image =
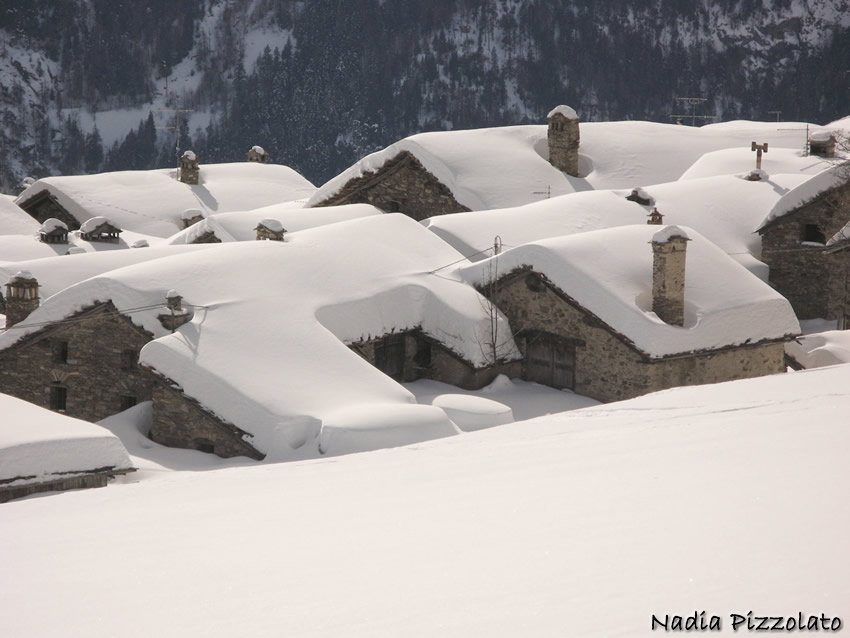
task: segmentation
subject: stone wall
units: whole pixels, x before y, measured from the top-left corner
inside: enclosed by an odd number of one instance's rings
[[[769,282],[784,296],[788,299],[800,320],[821,318],[833,320],[842,317],[848,304],[846,287],[850,262],[850,252],[844,251],[829,253],[822,243],[805,240],[807,233],[817,229],[827,241],[850,220],[850,184],[822,194],[793,212],[779,218],[760,231],[762,238],[762,259],[770,268]]]
[[[477,369],[441,344],[423,334],[419,329],[401,333],[404,340],[404,362],[400,382],[410,382],[422,378],[432,379],[467,389],[478,389],[490,383],[500,374],[511,376],[518,376],[521,370],[521,362],[504,363]],[[348,346],[372,365],[376,366],[375,345],[387,337],[352,344]]]
[[[152,380],[149,374],[138,366],[138,352],[153,337],[118,313],[113,305],[107,302],[85,310],[72,316],[80,320],[73,323],[50,326],[24,338],[0,353],[0,391],[47,408],[51,408],[51,394],[54,388],[64,388],[66,396],[65,414],[94,422],[116,413],[127,407],[131,396],[135,402],[150,400]]]
[[[181,392],[176,383],[157,375],[152,392],[153,404],[152,429],[149,437],[154,441],[163,445],[180,448],[193,449],[215,454],[224,458],[244,456],[261,461],[265,456],[248,443],[245,438],[251,435],[232,424],[227,423],[204,408],[196,401]]]
[[[44,223],[47,219],[52,218],[58,219],[67,225],[69,230],[78,230],[80,227],[80,222],[67,211],[49,191],[45,190],[38,193],[32,197],[22,202],[19,206],[40,223]]]
[[[661,320],[671,325],[684,326],[684,299],[686,264],[686,255],[687,239],[680,237],[673,237],[669,241],[663,242],[652,241],[653,259],[652,308]]]
[[[784,372],[783,343],[771,343],[662,359],[651,359],[641,352],[624,336],[617,333],[534,272],[527,271],[507,275],[499,285],[496,302],[518,334],[517,344],[525,356],[526,349],[525,333],[542,332],[559,337],[575,346],[575,392],[602,401],[621,400],[674,386],[710,383]]]
[[[423,167],[421,163],[410,153],[403,151],[387,162],[377,172],[368,172],[358,178],[352,179],[341,188],[339,192],[316,205],[317,207],[357,203],[368,203],[388,212],[400,212],[418,221],[437,215],[470,211],[457,202],[449,189]]]
[[[117,471],[109,468],[107,469],[94,471],[90,473],[74,473],[68,472],[66,476],[51,475],[56,478],[36,483],[30,483],[23,485],[5,485],[0,482],[0,503],[3,503],[35,494],[53,491],[61,491],[105,487],[109,478],[136,470],[129,469]],[[35,477],[22,477],[26,479]]]

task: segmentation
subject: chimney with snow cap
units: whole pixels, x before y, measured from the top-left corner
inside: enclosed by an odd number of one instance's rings
[[[247,153],[247,161],[252,162],[265,163],[269,163],[270,159],[269,155],[262,147],[258,145],[254,145]]]
[[[199,160],[196,154],[190,150],[186,150],[180,158],[179,169],[179,181],[187,184],[194,185],[199,184]]]
[[[167,292],[166,297],[166,304],[169,314],[160,314],[157,318],[163,326],[173,332],[179,327],[190,321],[193,317],[193,312],[189,309],[182,307],[182,296],[177,293],[177,291],[172,289]]]
[[[654,234],[651,241],[653,254],[652,309],[663,321],[671,325],[684,326],[685,269],[686,261],[686,244],[690,239],[685,231],[677,226],[671,225],[663,228]]]
[[[6,286],[5,310],[6,314],[6,328],[10,328],[22,321],[39,306],[39,285],[37,281],[29,271],[18,271],[9,281]]]
[[[197,208],[190,208],[183,211],[181,215],[182,225],[183,223],[183,229],[187,228],[199,222],[205,218],[203,211]]]
[[[549,162],[552,166],[572,176],[578,177],[578,152],[580,139],[579,130],[579,118],[575,110],[565,105],[560,105],[547,114],[548,128]]]

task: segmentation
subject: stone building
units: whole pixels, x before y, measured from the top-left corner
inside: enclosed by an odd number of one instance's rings
[[[835,250],[826,244],[850,221],[850,181],[833,185],[826,179],[832,176],[824,174],[824,184],[828,186],[813,197],[787,210],[783,200],[757,231],[761,236],[762,246],[761,260],[770,267],[770,283],[789,300],[800,320],[817,319],[838,320],[843,318],[850,306],[848,295],[848,276],[850,272],[850,256],[846,250]],[[785,196],[794,202],[794,191]],[[813,190],[811,184],[804,184],[809,190]]]
[[[555,167],[571,176],[579,177],[578,161],[578,152],[580,141],[579,118],[576,112],[570,106],[560,105],[547,114],[548,130],[549,161]]]
[[[700,235],[686,278],[687,234],[675,227],[633,226],[547,240],[514,249],[499,256],[501,276],[495,286],[482,286],[509,320],[523,356],[522,378],[604,401],[622,400],[671,387],[719,382],[784,372],[784,343],[800,331],[788,303],[757,278],[748,275]],[[486,265],[478,264],[466,269],[480,285]],[[758,325],[760,315],[772,314],[771,325]],[[724,290],[724,281],[745,280],[728,286],[740,290]]]
[[[500,374],[514,377],[519,376],[521,369],[520,361],[500,362],[490,366],[477,367],[420,330],[411,330],[385,335],[379,338],[353,343],[348,347],[389,377],[400,382],[409,382],[424,378],[436,380],[467,389],[478,389],[490,383]]]
[[[102,302],[73,313],[61,320],[28,332],[20,339],[0,350],[0,391],[38,405],[89,421],[97,421],[151,398],[152,382],[150,375],[138,366],[138,357],[141,349],[153,336],[135,325],[110,302]]]
[[[470,211],[465,207],[458,203],[450,189],[425,168],[420,160],[408,151],[402,151],[374,171],[368,171],[349,181],[333,195],[313,206],[323,206],[360,203],[371,204],[387,212],[401,212],[414,219],[420,221],[433,215]]]
[[[320,188],[308,201],[309,208],[360,203],[372,204],[386,212],[400,212],[418,221],[438,215],[519,205],[538,200],[539,190],[552,196],[575,191],[564,175],[578,176],[579,118],[571,108],[559,105],[547,118],[548,132],[541,126],[524,126],[458,131],[437,131],[411,136],[365,158]]]
[[[27,188],[16,201],[17,205],[39,222],[44,223],[52,219],[56,219],[65,224],[67,229],[76,230],[80,228],[80,223],[49,189],[39,190],[32,192]]]

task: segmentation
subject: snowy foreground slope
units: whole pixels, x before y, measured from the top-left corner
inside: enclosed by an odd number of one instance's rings
[[[1,620],[4,635],[19,637],[257,636],[651,636],[651,615],[713,613],[722,619],[722,635],[732,635],[730,613],[783,616],[824,614],[850,621],[850,502],[847,498],[850,444],[850,365],[711,386],[686,388],[419,445],[319,461],[160,475],[160,479],[10,503],[0,508]]]

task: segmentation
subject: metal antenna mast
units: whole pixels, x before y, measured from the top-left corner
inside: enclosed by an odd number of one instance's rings
[[[702,97],[674,97],[675,101],[680,102],[684,110],[690,107],[690,113],[671,114],[671,118],[678,124],[684,124],[685,120],[689,118],[692,126],[696,126],[696,120],[706,121],[715,119],[715,116],[703,115],[696,115],[697,106],[701,105],[709,99]]]

